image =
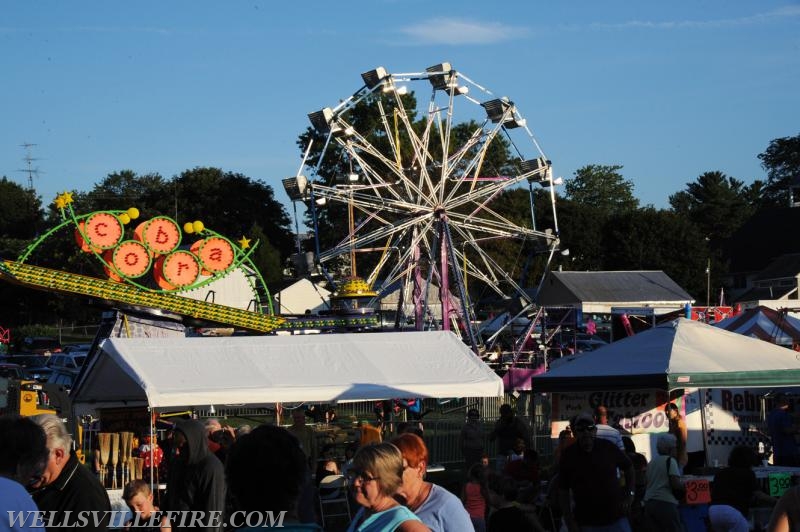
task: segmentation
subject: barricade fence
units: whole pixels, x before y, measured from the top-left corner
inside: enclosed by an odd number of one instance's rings
[[[422,418],[421,422],[431,462],[455,468],[463,463],[460,441],[461,428],[465,425],[467,410],[475,408],[480,414],[479,423],[484,436],[484,449],[492,461],[496,456],[496,442],[489,437],[499,416],[499,407],[505,403],[510,404],[517,414],[529,427],[533,446],[543,464],[550,464],[554,447],[550,434],[549,401],[531,401],[531,393],[515,393],[496,398],[461,398],[445,400],[429,399],[422,400],[420,411]],[[336,412],[336,426],[355,434],[358,422],[367,421],[373,423],[377,420],[376,410],[378,402],[372,400],[331,405],[304,403],[284,404],[281,425],[290,423],[292,411],[299,408],[323,413],[332,407]],[[275,422],[276,408],[220,407],[214,410],[198,409],[193,412],[198,419],[217,418],[225,425],[227,420],[254,425]],[[384,436],[387,440],[396,434],[400,423],[413,423],[411,414],[406,409],[398,409],[392,402],[392,410],[386,421]],[[97,428],[86,430],[83,445],[86,454],[92,453]],[[320,430],[327,429],[324,421],[314,422],[312,417],[308,417],[307,424]],[[157,438],[163,437],[163,429],[158,431]]]

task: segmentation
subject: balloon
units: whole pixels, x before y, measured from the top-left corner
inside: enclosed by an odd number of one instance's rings
[[[190,234],[194,232],[194,226],[192,222],[186,222],[183,227],[185,233]]]
[[[204,226],[203,222],[199,221],[195,221],[193,224],[194,231],[197,233],[201,233],[204,229]]]
[[[137,219],[139,217],[140,213],[138,209],[134,207],[130,207],[127,211],[128,216],[133,220]]]

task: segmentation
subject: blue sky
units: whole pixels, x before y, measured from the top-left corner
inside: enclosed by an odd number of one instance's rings
[[[642,203],[666,208],[669,197],[705,171],[719,170],[748,183],[765,176],[757,158],[773,138],[800,135],[800,3],[788,1],[558,2],[508,1],[494,5],[488,2],[407,0],[272,2],[206,1],[74,2],[5,0],[0,9],[0,174],[26,185],[24,142],[36,144],[31,151],[41,172],[33,184],[46,203],[63,189],[87,190],[110,172],[126,169],[168,177],[194,166],[214,166],[266,181],[281,201],[287,200],[279,180],[296,172],[302,156],[294,141],[308,124],[307,113],[335,104],[361,87],[360,73],[382,65],[390,72],[416,72],[445,61],[494,93],[512,98],[559,174],[567,178],[586,164],[620,164]]]

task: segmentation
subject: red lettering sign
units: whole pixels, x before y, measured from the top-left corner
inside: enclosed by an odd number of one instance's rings
[[[106,212],[99,212],[92,215],[87,218],[83,227],[86,239],[91,247],[102,250],[110,249],[114,247],[121,241],[123,234],[123,227],[121,221],[113,214]]]
[[[685,481],[684,484],[686,491],[685,503],[691,505],[707,504],[711,502],[710,481],[707,479],[697,478],[699,479],[690,479]]]
[[[155,253],[160,254],[167,254],[177,249],[180,244],[182,235],[178,226],[174,221],[166,217],[155,217],[146,223],[142,231],[141,237],[146,246]]]

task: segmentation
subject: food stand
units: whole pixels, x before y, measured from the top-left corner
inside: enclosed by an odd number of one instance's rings
[[[552,409],[552,437],[557,438],[558,432],[575,413],[603,404],[608,408],[610,418],[631,433],[638,450],[652,459],[658,434],[668,431],[662,407],[669,400],[677,403],[689,429],[688,452],[696,451],[706,458],[699,475],[683,477],[688,495],[681,507],[681,513],[690,531],[706,529],[703,522],[710,499],[709,484],[718,465],[727,463],[728,452],[737,445],[751,445],[755,448],[766,437],[761,419],[755,419],[764,396],[776,390],[790,389],[800,383],[800,359],[796,351],[682,318],[658,326],[583,355],[532,379],[533,392],[550,392]],[[766,466],[754,469],[766,492],[776,495],[798,480],[800,469]],[[763,403],[769,409],[769,400]]]

